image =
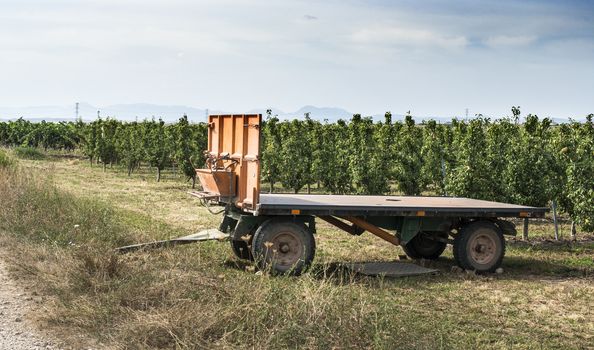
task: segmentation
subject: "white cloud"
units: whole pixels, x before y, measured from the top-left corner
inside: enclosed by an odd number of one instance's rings
[[[375,27],[363,28],[353,33],[352,40],[356,43],[386,46],[402,46],[425,47],[435,47],[453,49],[464,48],[468,43],[467,37],[459,35],[445,35],[437,33],[433,31],[421,29],[408,29],[391,26],[373,26]]]

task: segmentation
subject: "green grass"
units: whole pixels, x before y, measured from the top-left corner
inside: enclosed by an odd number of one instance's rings
[[[354,238],[320,222],[317,238],[318,253],[312,269],[301,277],[273,277],[255,272],[250,264],[236,259],[226,243],[210,242],[161,250],[123,255],[114,254],[112,248],[120,244],[187,234],[217,225],[220,218],[209,214],[187,195],[188,184],[172,175],[158,184],[147,168],[129,178],[115,169],[105,171],[82,160],[68,158],[54,161],[20,161],[27,170],[0,171],[0,229],[0,243],[13,265],[13,273],[30,281],[36,291],[48,298],[39,322],[77,347],[81,347],[79,335],[85,335],[107,346],[136,349],[153,348],[413,348],[421,349],[457,348],[588,348],[594,340],[594,284],[593,271],[594,241],[591,235],[581,234],[578,242],[551,242],[544,238],[552,237],[552,225],[546,220],[531,225],[531,242],[509,239],[503,274],[480,276],[450,271],[454,263],[450,247],[432,266],[440,271],[440,275],[397,279],[362,277],[340,267],[350,261],[393,261],[403,254],[402,250],[367,234]]]
[[[45,179],[35,179],[31,173],[21,169],[3,171],[1,179],[2,195],[3,202],[7,204],[0,209],[0,227],[13,233],[33,241],[46,241],[61,246],[68,245],[85,244],[92,241],[103,242],[110,245],[124,242],[124,227],[115,218],[117,213],[109,206],[91,199],[77,198],[70,194],[63,193],[53,186]]]
[[[40,160],[46,158],[46,156],[44,152],[43,152],[39,149],[34,147],[24,146],[18,146],[13,149],[13,152],[15,156],[21,159]]]

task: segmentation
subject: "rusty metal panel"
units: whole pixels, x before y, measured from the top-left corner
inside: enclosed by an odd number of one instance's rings
[[[216,156],[219,154],[220,147],[219,142],[219,131],[220,127],[219,118],[209,118],[208,131],[208,150],[211,155]]]
[[[211,158],[217,159],[217,168],[226,169],[235,173],[237,181],[235,203],[239,208],[253,210],[258,205],[260,177],[260,157],[259,150],[261,118],[261,114],[253,114],[249,115],[210,115],[208,119],[208,148],[207,152]]]
[[[234,159],[241,159],[244,154],[243,137],[244,139],[244,124],[243,120],[234,119],[233,128],[234,132],[233,137],[233,143],[231,149],[232,149],[231,156]]]
[[[225,115],[221,117],[221,127],[220,125],[221,133],[220,140],[221,149],[221,153],[226,153],[233,154],[234,132],[235,132],[234,127],[236,120],[235,116],[231,115]]]
[[[244,201],[250,208],[255,209],[255,207],[259,201],[260,171],[260,158],[259,154],[260,146],[260,134],[261,116],[258,115],[245,116],[244,139],[244,165],[245,175],[244,194],[245,194]]]
[[[210,169],[196,169],[197,176],[202,186],[204,191],[218,195],[222,197],[230,197],[235,195],[236,177],[235,173],[222,171],[213,171]]]

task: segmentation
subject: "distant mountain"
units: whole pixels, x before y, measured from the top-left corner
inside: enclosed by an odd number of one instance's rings
[[[303,119],[306,113],[309,113],[310,118],[321,121],[326,120],[333,122],[339,119],[349,119],[352,117],[353,113],[352,113],[340,108],[323,107],[319,107],[308,105],[301,108],[293,112],[286,112],[276,108],[271,108],[272,115],[277,117],[282,120]],[[267,109],[260,108],[251,110],[245,113],[258,113],[264,115],[265,117]]]
[[[190,121],[197,122],[206,120],[206,110],[187,106],[183,106],[171,105],[167,106],[142,103],[134,104],[121,104],[99,107],[86,103],[79,103],[79,116],[84,120],[93,120],[97,118],[98,114],[103,118],[111,117],[116,119],[129,121],[154,118],[156,119],[161,118],[167,122],[172,122],[176,121],[186,113]],[[45,121],[75,120],[76,116],[75,105],[70,106],[48,106],[26,107],[0,107],[0,119],[5,120],[22,118],[35,121],[47,120]],[[220,111],[213,111],[210,113],[220,113]]]
[[[208,110],[188,106],[170,105],[159,105],[143,103],[131,104],[120,104],[100,107],[85,103],[79,103],[79,116],[86,120],[95,120],[98,114],[103,118],[110,117],[128,121],[155,118],[161,118],[167,122],[174,122],[186,113],[189,120],[194,122],[205,121],[207,113],[212,114],[231,113],[227,111]],[[48,106],[26,107],[0,107],[0,120],[17,119],[21,117],[34,121],[47,120],[45,121],[74,120],[76,116],[75,105],[70,106]],[[294,112],[286,112],[272,107],[272,114],[284,120],[297,118],[302,119],[307,112],[312,119],[333,122],[339,119],[350,119],[354,114],[341,108],[327,107],[318,107],[309,105],[301,108]],[[245,112],[266,115],[267,108],[257,108]]]
[[[206,110],[187,106],[182,106],[172,105],[166,106],[142,103],[137,104],[121,104],[108,106],[99,110],[101,111],[100,116],[111,116],[120,119],[133,120],[137,118],[138,120],[154,118],[156,119],[160,118],[167,122],[172,122],[176,121],[185,114],[187,115],[189,120],[197,122],[206,120]]]
[[[340,108],[332,107],[318,107],[309,105],[301,108],[295,112],[296,117],[303,116],[307,113],[309,113],[311,119],[322,120],[326,119],[331,122],[335,121],[339,119],[349,119],[352,117],[353,113]]]
[[[202,109],[188,106],[176,105],[160,105],[144,103],[128,104],[119,104],[102,107],[98,107],[87,103],[79,103],[79,116],[86,121],[97,119],[97,113],[103,118],[111,117],[116,119],[129,121],[156,118],[161,118],[167,122],[175,122],[185,113],[192,122],[206,121],[206,114],[219,114],[230,113],[223,111]],[[21,117],[33,121],[74,121],[76,116],[74,104],[70,106],[5,107],[0,107],[0,120],[14,120]],[[293,112],[286,112],[272,107],[272,114],[278,116],[280,120],[303,119],[307,112],[313,120],[334,122],[339,119],[350,120],[354,113],[338,107],[321,107],[306,105]],[[413,116],[418,124],[425,120],[436,120],[441,123],[451,123],[452,117],[429,116],[429,117]],[[364,117],[371,116],[375,122],[384,121],[384,114],[371,114],[361,113]],[[257,108],[243,112],[251,114],[256,113],[266,115],[266,108]],[[392,114],[392,121],[401,121],[406,117],[400,114]],[[552,120],[556,123],[566,123],[569,119],[553,117]],[[576,119],[582,122],[586,117]]]
[[[261,114],[266,117],[266,113],[268,109],[264,108],[257,108],[255,109],[249,110],[244,113],[249,114]],[[276,108],[271,108],[271,111],[272,115],[283,116],[287,114],[283,111]]]
[[[272,114],[278,116],[278,118],[282,120],[303,119],[308,112],[311,119],[321,121],[335,122],[340,119],[347,120],[351,119],[354,113],[341,108],[331,107],[318,107],[310,105],[307,105],[294,112],[285,112],[281,110],[273,108],[272,110]],[[384,114],[377,114],[371,115],[362,113],[363,117],[371,117],[375,122],[384,121]],[[260,113],[265,115],[266,111],[265,109],[255,109],[249,112],[252,113]],[[394,121],[404,119],[404,115],[391,115]]]
[[[38,118],[49,119],[75,119],[74,107],[71,112],[66,110],[68,109],[60,106],[37,106],[35,107],[0,107],[0,118],[5,119],[16,119],[20,117],[33,120]]]

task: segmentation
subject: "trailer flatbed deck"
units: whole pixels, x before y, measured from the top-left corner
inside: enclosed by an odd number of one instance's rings
[[[292,215],[298,212],[301,215],[334,215],[338,216],[351,215],[421,216],[494,217],[542,217],[549,209],[458,197],[401,196],[334,195],[300,194],[261,194],[259,203],[256,209],[256,215]]]

